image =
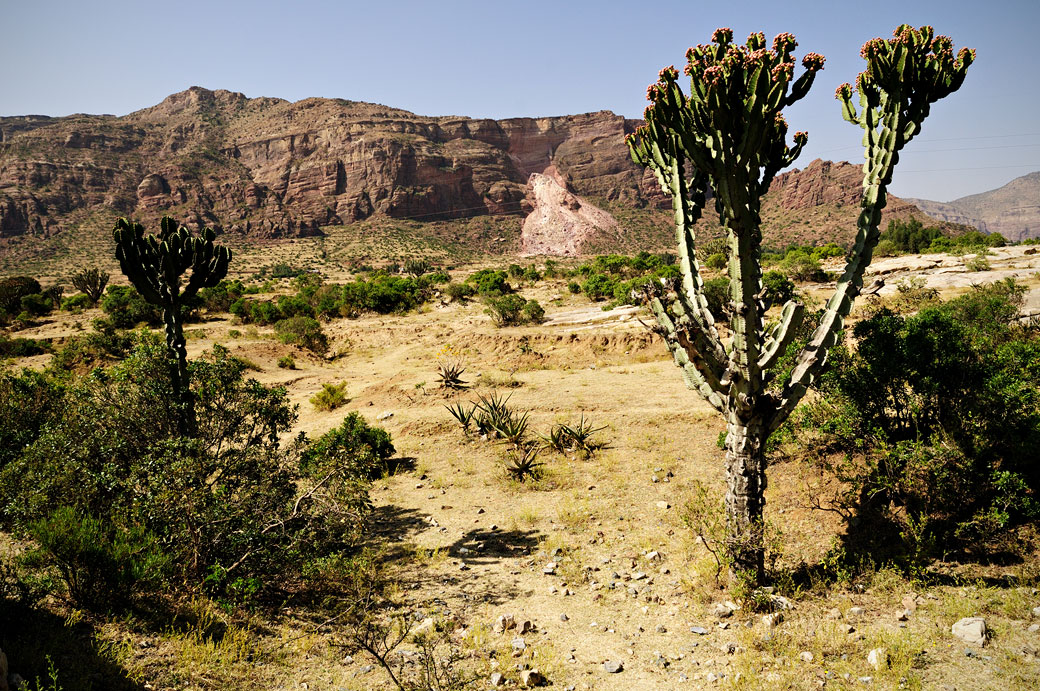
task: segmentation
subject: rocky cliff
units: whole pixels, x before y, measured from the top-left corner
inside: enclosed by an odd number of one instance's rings
[[[320,233],[321,226],[347,224],[377,214],[400,218],[439,220],[476,215],[521,213],[528,178],[552,165],[574,193],[641,204],[654,191],[640,169],[631,162],[623,138],[637,124],[607,111],[562,117],[497,120],[422,116],[379,105],[327,99],[308,99],[294,103],[274,98],[247,98],[240,93],[193,88],[170,96],[158,105],[123,117],[78,115],[61,118],[33,116],[0,118],[0,238],[22,235],[51,236],[84,222],[110,226],[114,217],[128,215],[150,223],[163,214],[255,237],[301,236]]]
[[[998,232],[1011,242],[1040,237],[1040,172],[1034,172],[1015,179],[998,189],[957,199],[946,203],[917,199],[908,200],[933,217],[956,223],[971,225],[985,232]]]

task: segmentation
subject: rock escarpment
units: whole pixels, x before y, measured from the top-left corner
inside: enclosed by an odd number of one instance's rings
[[[1000,188],[979,194],[963,197],[946,203],[915,199],[908,200],[923,210],[931,216],[952,222],[972,225],[983,231],[999,233],[1011,242],[1040,237],[1040,172],[1034,172],[1015,179]]]
[[[50,236],[83,222],[109,226],[114,217],[129,214],[149,224],[164,214],[254,237],[299,236],[320,233],[321,226],[347,224],[378,214],[393,217],[438,220],[486,214],[522,214],[528,178],[552,165],[574,193],[641,204],[656,193],[641,169],[631,162],[623,138],[638,124],[606,111],[562,117],[496,120],[421,116],[384,106],[333,99],[308,99],[294,103],[274,98],[246,98],[243,94],[192,87],[150,108],[123,117],[78,115],[61,118],[34,116],[0,118],[0,238],[22,235]]]
[[[527,199],[532,209],[524,221],[521,236],[521,255],[544,255],[577,256],[581,254],[584,247],[592,241],[618,235],[618,223],[610,214],[567,190],[566,182],[554,167],[549,167],[544,174],[533,173],[528,182]]]

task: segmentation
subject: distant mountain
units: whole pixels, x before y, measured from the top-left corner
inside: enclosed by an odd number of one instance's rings
[[[632,162],[623,137],[642,123],[606,111],[546,118],[481,119],[421,116],[387,106],[336,99],[309,98],[296,102],[193,87],[127,116],[96,115],[0,117],[0,268],[9,268],[29,259],[68,259],[90,247],[95,256],[109,254],[110,230],[116,217],[129,216],[154,229],[160,216],[170,215],[192,226],[208,225],[244,241],[322,235],[323,229],[373,219],[440,221],[485,215],[522,217],[537,211],[545,221],[536,241],[519,237],[519,222],[494,245],[497,252],[585,253],[673,247],[670,205],[651,174]],[[850,243],[855,234],[862,180],[861,166],[817,160],[777,177],[762,205],[764,243],[769,246],[829,242]],[[546,174],[560,186],[555,204],[582,205],[596,221],[577,243],[566,237],[568,225],[551,209],[540,209],[530,181],[535,173]],[[917,208],[890,195],[884,220],[922,214]],[[710,234],[719,230],[709,203],[700,232]],[[594,211],[597,207],[612,214],[618,225]],[[562,238],[556,248],[545,238]]]
[[[946,203],[917,199],[906,199],[931,216],[952,222],[974,226],[983,232],[998,232],[1011,242],[1040,237],[1040,172],[1034,172],[1018,178],[995,190],[967,196]]]

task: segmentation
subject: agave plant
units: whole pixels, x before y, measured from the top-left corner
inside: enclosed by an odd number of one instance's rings
[[[464,381],[461,376],[465,369],[460,361],[442,362],[438,363],[438,370],[437,379],[440,384],[440,387],[455,390],[460,390],[468,388],[468,382]]]
[[[496,435],[506,443],[518,448],[523,444],[527,430],[529,413],[526,412],[521,415],[517,415],[510,411],[507,415],[498,420],[493,426]]]
[[[494,392],[487,396],[478,395],[478,401],[475,405],[477,409],[475,420],[480,434],[499,436],[498,430],[507,419],[513,415],[507,404],[511,394],[502,398]]]
[[[468,408],[457,402],[452,405],[444,406],[461,425],[465,433],[468,437],[474,416],[478,409],[475,403]]]
[[[538,448],[532,445],[518,447],[508,452],[506,456],[506,469],[513,478],[522,483],[528,478],[537,478],[541,473],[541,469],[544,464],[538,461]]]
[[[579,422],[573,426],[563,424],[555,425],[551,428],[548,436],[542,437],[543,447],[552,449],[560,453],[579,453],[586,458],[605,446],[604,442],[594,440],[593,435],[607,428],[605,427],[593,427],[590,420],[586,420],[582,412]]]

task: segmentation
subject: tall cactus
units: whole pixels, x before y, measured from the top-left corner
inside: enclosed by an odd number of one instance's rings
[[[182,305],[202,288],[215,286],[226,275],[231,256],[230,249],[214,244],[215,232],[204,227],[198,237],[168,216],[161,220],[159,235],[144,236],[144,226],[123,218],[118,220],[113,232],[116,245],[116,255],[122,271],[145,300],[161,309],[165,326],[166,343],[171,356],[171,381],[180,406],[179,421],[181,434],[190,435],[194,433],[195,423],[187,371],[186,345],[182,325]],[[190,268],[193,272],[185,285],[181,288],[181,276]]]
[[[899,150],[918,132],[931,103],[958,89],[975,53],[963,49],[955,61],[948,37],[934,37],[930,26],[917,30],[901,25],[890,40],[872,39],[861,50],[868,67],[858,78],[861,109],[854,108],[849,84],[838,89],[846,118],[865,128],[864,194],[855,247],[821,323],[799,356],[790,382],[778,392],[769,389],[773,366],[791,343],[805,308],[794,299],[785,304],[776,327],[766,330],[761,268],[760,202],[777,172],[795,160],[808,139],[804,131],[794,134],[794,147],[786,144],[787,125],[780,111],[806,95],[825,58],[810,52],[801,59],[805,71],[795,80],[794,36],[780,33],[767,50],[763,33],[752,34],[743,45],[733,43],[730,29],[716,29],[709,44],[689,49],[685,73],[692,78],[689,97],[675,84],[679,74],[672,66],[661,71],[658,81],[649,87],[645,124],[627,139],[634,161],[652,169],[663,190],[672,197],[682,279],[645,295],[662,334],[689,387],[696,390],[727,419],[726,451],[728,550],[735,571],[763,577],[762,521],[766,480],[764,448],[768,436],[784,422],[823,368],[828,348],[833,345],[861,287],[863,274],[879,236],[880,214]],[[723,342],[708,307],[695,253],[694,227],[705,204],[708,188],[728,237],[732,343]]]

